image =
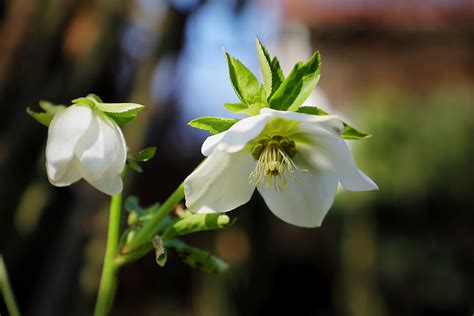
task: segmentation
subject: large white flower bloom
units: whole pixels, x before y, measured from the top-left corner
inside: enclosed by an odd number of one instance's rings
[[[335,197],[338,181],[349,191],[365,191],[378,189],[377,185],[357,167],[345,141],[340,136],[343,130],[343,123],[338,117],[330,115],[321,116],[292,112],[279,111],[265,108],[257,115],[243,119],[226,131],[207,138],[202,147],[202,153],[209,158],[185,180],[186,206],[193,211],[198,213],[213,212],[227,212],[249,201],[255,188],[260,192],[270,210],[279,218],[291,224],[304,227],[313,227],[320,226]]]
[[[85,105],[72,105],[56,114],[51,122],[49,127],[46,151],[46,166],[49,179],[52,184],[60,187],[69,185],[83,178],[98,190],[109,195],[115,195],[121,192],[123,187],[121,173],[125,167],[126,157],[126,145],[124,137],[118,125],[103,113],[96,111]]]

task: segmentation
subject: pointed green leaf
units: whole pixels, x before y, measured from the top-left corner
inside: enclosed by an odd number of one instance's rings
[[[134,103],[96,103],[97,108],[101,111],[107,113],[131,113],[129,112],[137,113],[142,110],[143,110],[144,106],[140,104]]]
[[[230,218],[224,214],[215,213],[211,214],[193,214],[189,216],[177,220],[176,222],[166,229],[162,236],[164,240],[172,238],[178,236],[192,233],[202,231],[214,230],[221,229],[228,227],[231,223]]]
[[[261,108],[266,107],[265,104],[258,102],[249,105],[238,103],[233,104],[227,103],[224,104],[225,107],[232,112],[238,114],[244,114],[250,116],[258,115],[260,111]]]
[[[272,59],[268,51],[261,42],[257,36],[256,43],[259,61],[260,61],[264,82],[265,94],[266,99],[270,99],[271,97],[280,86],[284,79],[283,72],[280,66],[278,59],[275,57]]]
[[[66,108],[66,106],[62,105],[53,104],[53,103],[46,101],[43,100],[39,101],[39,106],[46,112],[54,115],[60,111]]]
[[[278,59],[277,57],[273,57],[272,62],[271,60],[272,78],[272,92],[269,98],[271,98],[273,94],[277,91],[281,84],[284,80],[284,75]]]
[[[241,112],[242,111],[247,109],[248,107],[248,105],[247,104],[239,103],[224,103],[224,107],[230,111],[234,113],[240,114]]]
[[[200,117],[189,122],[188,125],[192,126],[192,127],[208,131],[213,134],[217,134],[227,130],[240,120],[239,119],[235,119],[216,117]]]
[[[372,135],[369,134],[358,130],[349,125],[345,123],[344,124],[344,130],[342,134],[341,135],[342,138],[349,140],[361,140],[366,139],[371,137]]]
[[[318,51],[304,64],[301,62],[297,63],[287,78],[282,83],[269,102],[271,108],[278,110],[296,111],[309,96],[314,89],[320,77],[320,56]]]
[[[149,160],[154,157],[157,148],[155,147],[148,147],[144,149],[143,149],[136,154],[129,157],[129,159],[138,162],[145,162]]]
[[[111,118],[118,124],[124,124],[129,123],[135,120],[138,113],[143,110],[144,106],[139,104],[133,103],[96,103],[96,107],[101,111]]]
[[[134,171],[138,173],[142,173],[143,171],[142,167],[137,162],[133,160],[127,159],[126,163],[129,168]]]
[[[255,96],[259,94],[259,85],[258,81],[252,72],[246,67],[237,59],[233,57],[225,51],[229,70],[229,75],[234,89],[237,95],[243,103],[250,104]]]
[[[329,115],[328,113],[321,109],[317,107],[305,106],[303,107],[301,107],[295,112],[302,113],[316,115]]]
[[[212,273],[222,273],[228,269],[228,264],[224,262],[224,261],[204,250],[192,247],[181,241],[176,239],[170,239],[165,242],[165,245],[174,249],[178,255],[184,262],[190,266],[201,270],[205,272]]]
[[[249,116],[252,116],[257,115],[260,113],[260,109],[266,107],[265,104],[261,103],[255,103],[249,105],[248,109],[242,111],[238,114],[245,114]]]
[[[369,138],[371,135],[356,129],[344,122],[343,121],[344,128],[343,132],[341,135],[342,138],[348,140],[360,140]],[[330,114],[319,108],[315,107],[305,106],[306,107],[301,107],[295,112],[315,115],[330,115]]]
[[[258,37],[256,37],[256,44],[258,57],[261,67],[264,83],[264,88],[266,93],[266,97],[270,96],[272,92],[272,78],[271,63],[271,59],[269,54],[265,47],[263,46]]]
[[[43,125],[47,127],[49,126],[54,116],[53,114],[45,112],[40,112],[42,113],[35,112],[29,108],[27,108],[26,111],[28,115],[29,115],[38,122]]]
[[[46,101],[41,100],[39,103],[40,107],[46,112],[36,112],[32,110],[29,108],[26,109],[27,114],[29,115],[41,124],[48,127],[53,118],[56,113],[66,108],[64,105],[54,105],[53,103]]]

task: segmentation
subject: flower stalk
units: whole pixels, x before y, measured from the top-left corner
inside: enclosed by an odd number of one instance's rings
[[[137,235],[129,244],[125,246],[122,252],[125,254],[130,253],[135,250],[136,250],[152,239],[157,227],[158,227],[161,222],[174,208],[184,197],[184,183],[181,183],[175,191],[168,198],[160,208],[148,222],[144,226]]]
[[[121,215],[122,193],[111,197],[108,231],[106,250],[98,295],[94,315],[97,316],[102,316],[107,315],[111,308],[117,285],[117,276],[118,266],[114,263],[118,252],[120,233],[120,219]]]
[[[18,308],[16,302],[10,283],[5,265],[2,257],[0,254],[0,291],[2,292],[5,302],[9,315],[14,316],[21,316]]]

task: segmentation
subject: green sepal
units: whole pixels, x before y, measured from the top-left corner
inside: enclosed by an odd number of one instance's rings
[[[54,117],[55,114],[61,110],[67,108],[63,105],[55,105],[47,101],[39,101],[39,106],[45,111],[43,112],[36,112],[32,110],[28,107],[26,110],[27,114],[29,115],[42,125],[49,127],[50,123]]]
[[[177,239],[171,239],[164,242],[166,247],[173,248],[176,252],[183,262],[194,268],[210,273],[220,273],[225,272],[228,268],[228,264],[219,258],[211,254],[207,251],[198,248],[192,247],[188,245],[182,241]]]
[[[203,231],[216,230],[226,228],[233,223],[227,215],[218,213],[214,213],[212,214],[193,214],[177,220],[170,226],[166,229],[162,235],[162,237],[164,240],[187,234]]]
[[[241,119],[235,119],[216,117],[200,117],[189,122],[188,124],[192,127],[208,131],[213,134],[217,134],[227,130]]]
[[[366,139],[371,137],[372,135],[369,134],[358,130],[344,122],[343,121],[344,128],[343,132],[340,136],[344,139],[349,140],[361,140]],[[295,112],[314,115],[330,115],[330,114],[323,110],[319,108],[315,107],[305,106],[306,107],[301,107]]]
[[[261,42],[257,36],[256,41],[257,52],[260,64],[264,81],[265,97],[269,100],[284,80],[284,76],[278,60],[275,56],[272,59],[268,51]]]
[[[278,89],[270,99],[269,104],[272,109],[286,111],[296,111],[309,96],[314,89],[320,77],[320,56],[319,52],[315,52],[311,58],[306,63],[300,62],[296,64],[286,79],[281,84]]]
[[[225,51],[229,70],[229,75],[234,89],[237,95],[242,102],[246,104],[251,104],[255,96],[259,94],[259,83],[254,74],[237,59],[233,57]]]

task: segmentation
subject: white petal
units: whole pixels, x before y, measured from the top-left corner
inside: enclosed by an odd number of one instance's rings
[[[67,166],[60,166],[66,170],[58,170],[48,162],[46,164],[47,169],[48,177],[51,183],[56,186],[61,187],[68,186],[80,180],[81,178],[80,167],[78,159],[74,157]],[[61,178],[53,178],[49,176],[51,174],[62,174]]]
[[[209,156],[214,150],[223,138],[226,135],[227,131],[225,131],[218,134],[210,136],[205,140],[202,146],[201,151],[204,156]]]
[[[110,167],[114,165],[116,161],[122,159],[122,140],[115,127],[115,123],[111,119],[105,118],[95,112],[94,115],[93,122],[87,132],[78,143],[75,149],[75,153],[83,166],[91,173],[95,173],[98,178],[102,172],[106,172]]]
[[[301,122],[302,123],[308,123],[317,125],[322,127],[338,135],[341,135],[344,129],[343,122],[339,117],[332,115],[314,115],[289,111],[280,111],[268,108],[264,108],[259,112],[269,114],[273,117],[280,117],[288,120]]]
[[[326,130],[313,125],[303,124],[301,129],[310,136],[314,143],[309,146],[311,149],[311,158],[314,164],[323,168],[327,168],[335,171],[342,186],[348,190],[353,191],[364,191],[377,190],[378,186],[366,175],[362,171],[358,169],[353,159],[350,151],[345,141],[341,138],[331,133]]]
[[[287,177],[288,185],[284,191],[275,191],[272,187],[268,188],[263,186],[260,192],[270,210],[280,219],[290,224],[302,227],[316,227],[320,226],[325,216],[333,203],[337,188],[337,175],[333,172],[320,169],[308,168],[308,171],[297,171],[293,174],[296,178]],[[301,152],[295,156],[295,162],[297,166],[301,168],[305,166],[301,161]]]
[[[250,153],[246,150],[231,154],[219,150],[215,150],[200,167],[184,180],[185,190],[186,206],[194,212],[202,213],[217,212],[224,212],[232,210],[249,201],[254,190],[254,186],[250,185],[249,180],[250,173],[254,170],[256,163]]]
[[[118,152],[117,157],[114,164],[112,165],[108,171],[114,173],[121,174],[125,166],[126,161],[127,157],[127,147],[125,139],[122,131],[118,125],[114,123],[114,127],[117,141],[116,146],[117,146],[116,151]]]
[[[123,187],[122,179],[120,175],[115,173],[105,173],[98,177],[91,177],[90,174],[86,174],[82,173],[85,180],[98,190],[104,193],[112,196],[118,194],[122,191]]]
[[[67,167],[74,155],[74,150],[81,137],[86,133],[90,126],[92,121],[92,110],[86,106],[79,106],[73,105],[57,113],[51,122],[48,132],[48,138],[46,148],[46,158],[49,166],[48,171],[49,178],[55,181],[61,178],[67,171]]]
[[[206,148],[203,147],[202,151],[209,152],[209,149],[214,146],[218,146],[217,148],[222,151],[229,153],[235,153],[242,150],[248,142],[254,139],[261,133],[264,128],[266,123],[271,116],[267,114],[259,114],[261,115],[252,116],[241,120],[235,124],[228,130],[225,133],[221,139],[215,138],[217,139],[212,140],[213,146],[208,146],[206,143]]]

